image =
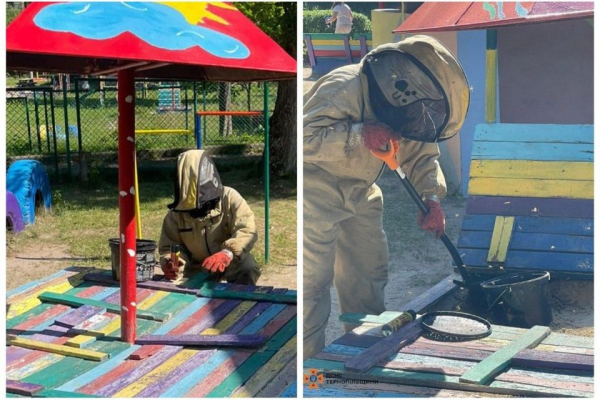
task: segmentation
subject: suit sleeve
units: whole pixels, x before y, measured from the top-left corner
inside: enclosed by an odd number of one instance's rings
[[[164,266],[165,262],[171,259],[171,244],[180,244],[180,258],[184,264],[184,268],[190,262],[191,258],[186,248],[183,246],[177,222],[172,212],[169,212],[164,219],[158,246],[160,259],[159,259],[161,267]]]
[[[408,140],[402,140],[400,143],[400,149],[398,153],[398,160],[409,179],[419,194],[423,196],[435,194],[441,199],[445,197],[447,189],[444,176],[438,161],[440,155],[439,148],[437,143],[427,143]]]
[[[230,189],[228,209],[228,216],[231,233],[230,237],[222,244],[221,248],[229,250],[233,253],[235,257],[240,258],[252,249],[258,238],[255,222],[254,215],[247,203],[237,191]]]

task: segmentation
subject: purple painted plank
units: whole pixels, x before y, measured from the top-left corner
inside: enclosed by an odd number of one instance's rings
[[[218,350],[213,349],[211,350],[202,350],[185,362],[174,369],[161,379],[135,395],[135,397],[142,398],[156,398],[174,385],[183,377],[184,377],[200,366]]]
[[[593,371],[594,369],[594,357],[590,355],[550,352],[533,349],[523,349],[511,360],[511,365],[514,366],[534,368],[554,368]]]
[[[467,205],[466,212],[470,215],[476,215],[480,214],[489,215],[518,216],[534,216],[557,217],[580,218],[594,218],[594,209],[593,200],[575,199],[540,198],[518,197],[470,196],[467,200]]]
[[[360,44],[361,58],[362,58],[366,55],[368,51],[367,50],[366,36],[362,35],[360,35],[359,38]]]
[[[100,397],[110,397],[125,387],[136,381],[166,361],[182,349],[182,346],[166,346],[165,348],[151,357],[140,362],[140,365],[125,373],[118,379],[100,389],[94,394]]]
[[[307,52],[309,59],[311,67],[315,67],[316,63],[314,51],[310,35],[305,35],[305,41],[307,48]]]
[[[9,393],[22,395],[27,396],[32,396],[45,388],[43,385],[34,384],[7,379],[6,382],[6,391]]]
[[[7,366],[15,362],[24,357],[30,353],[34,351],[32,350],[23,348],[15,346],[9,346],[6,351],[6,364]]]
[[[256,304],[237,321],[229,328],[226,331],[226,333],[233,334],[240,332],[243,329],[263,312],[274,304],[267,302],[260,302]],[[274,289],[269,293],[276,294],[284,294],[288,289]]]
[[[70,328],[62,326],[57,325],[53,325],[40,332],[26,338],[46,343],[51,343],[55,341],[59,338],[63,337],[69,332]]]
[[[345,35],[343,39],[346,57],[348,63],[351,64],[353,63],[352,54],[348,35]]]
[[[99,307],[90,305],[84,305],[69,313],[58,318],[54,322],[58,325],[66,327],[71,328],[79,324],[95,315],[106,312],[106,308]]]
[[[349,332],[332,342],[333,344],[351,346],[364,348],[368,348],[374,345],[385,338],[383,337],[367,335],[359,335],[352,332]]]
[[[257,347],[265,343],[268,337],[264,335],[252,334],[239,335],[235,334],[205,335],[193,335],[188,334],[182,335],[168,335],[145,335],[140,337],[136,340],[136,344],[145,345],[154,345],[158,344],[180,346],[221,346],[244,347]]]
[[[160,290],[177,293],[197,295],[200,289],[193,289],[180,287],[168,281],[161,281],[151,280],[153,281],[137,282],[138,291],[141,289],[145,289]],[[118,281],[113,280],[111,276],[100,273],[89,273],[84,276],[84,280],[93,282],[110,284],[113,285],[119,285]],[[103,301],[113,304],[119,304],[120,292],[116,292]]]

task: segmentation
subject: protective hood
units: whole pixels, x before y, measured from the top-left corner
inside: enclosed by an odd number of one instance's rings
[[[400,137],[423,142],[437,142],[451,138],[459,132],[467,113],[470,97],[469,87],[464,71],[452,53],[436,39],[422,35],[417,35],[396,43],[385,44],[370,52],[361,62],[360,68],[365,104],[378,119],[392,128]]]
[[[177,175],[175,181],[175,201],[167,207],[178,212],[195,212],[204,215],[217,204],[223,195],[223,188],[221,180],[215,165],[209,155],[203,150],[189,150],[179,155],[177,163]]]

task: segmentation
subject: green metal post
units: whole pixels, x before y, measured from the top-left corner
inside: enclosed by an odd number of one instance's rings
[[[62,84],[63,88],[63,96],[64,118],[65,130],[66,150],[67,166],[68,180],[72,179],[71,178],[71,163],[70,146],[68,122],[68,115],[67,82],[67,75],[63,74]]]
[[[80,106],[79,83],[78,77],[75,81],[75,85],[76,107],[76,113],[77,129],[78,147],[79,161],[81,164],[82,158],[82,136],[81,127]]]
[[[42,150],[41,139],[40,131],[39,114],[37,98],[37,91],[33,90],[34,109],[34,113],[36,128],[36,133],[38,145],[38,149],[41,154]]]
[[[27,123],[27,127],[29,144],[29,151],[32,152],[32,144],[31,133],[30,118],[28,104],[28,98],[26,94],[24,100],[25,104],[26,118]]]
[[[270,187],[270,171],[269,152],[270,148],[269,143],[269,89],[268,82],[264,81],[264,117],[265,135],[264,158],[263,156],[265,174],[264,178],[265,192],[265,263],[268,263],[269,259],[269,217]]]
[[[50,144],[49,125],[48,114],[47,105],[47,101],[46,97],[47,91],[45,90],[43,91],[44,111],[45,122],[46,132],[47,146],[48,154],[50,151]]]
[[[55,177],[58,181],[59,177],[59,170],[58,153],[57,146],[56,129],[56,125],[54,107],[54,91],[51,87],[50,92],[50,99],[51,115],[52,125],[53,141],[54,149],[55,173]]]

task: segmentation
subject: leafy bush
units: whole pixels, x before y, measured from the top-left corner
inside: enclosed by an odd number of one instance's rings
[[[303,33],[335,33],[335,22],[328,28],[325,22],[325,18],[332,16],[332,10],[304,10],[303,15]],[[371,32],[372,28],[370,19],[366,16],[359,13],[353,12],[353,24],[351,33],[366,33]]]

